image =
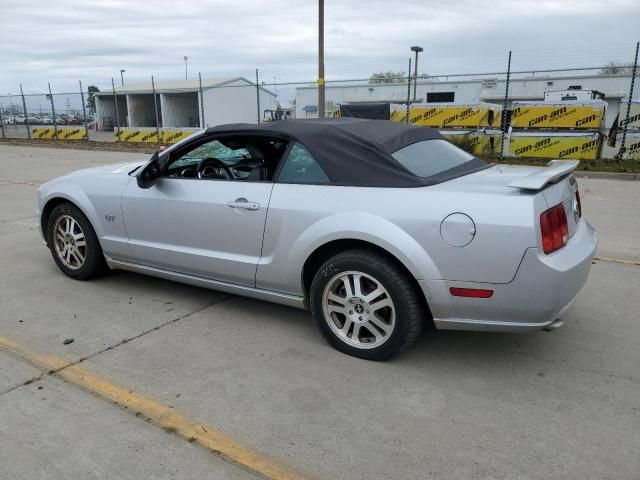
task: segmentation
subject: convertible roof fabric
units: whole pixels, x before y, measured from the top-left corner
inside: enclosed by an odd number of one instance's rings
[[[442,179],[417,177],[393,158],[391,154],[401,148],[419,141],[443,138],[437,130],[388,121],[351,118],[338,119],[284,120],[260,125],[242,124],[224,125],[207,129],[206,133],[271,133],[291,138],[302,143],[319,163],[334,185],[370,186],[385,187],[416,187],[439,183]]]

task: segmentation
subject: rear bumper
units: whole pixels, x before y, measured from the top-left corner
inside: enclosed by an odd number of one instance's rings
[[[519,332],[542,329],[550,325],[564,314],[586,282],[597,245],[597,234],[587,221],[583,219],[565,247],[549,255],[543,253],[541,248],[528,248],[512,282],[504,284],[465,282],[441,280],[419,282],[429,303],[436,327],[441,329]],[[488,289],[494,290],[493,297],[486,299],[455,297],[450,294],[449,287]]]

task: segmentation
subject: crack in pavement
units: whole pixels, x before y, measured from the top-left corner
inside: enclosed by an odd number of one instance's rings
[[[27,386],[42,379],[46,376],[54,375],[68,368],[82,363],[98,356],[149,334],[160,330],[167,326],[174,324],[193,315],[201,312],[213,306],[224,302],[235,297],[234,295],[227,295],[208,304],[201,308],[192,311],[134,335],[88,355],[81,357],[74,361],[66,363],[58,368],[47,371],[42,371],[40,374],[0,392],[0,397],[22,387]],[[11,354],[11,352],[5,351],[5,353],[23,362],[27,363],[24,358],[17,357]],[[1,347],[0,351],[4,351]]]
[[[8,179],[4,179],[0,178],[0,186],[19,185],[36,186],[40,186],[43,184],[38,182],[30,181],[25,181]]]

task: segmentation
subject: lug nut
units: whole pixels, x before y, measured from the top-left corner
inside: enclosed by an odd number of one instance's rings
[[[353,315],[353,311],[349,311],[349,314],[352,315]]]
[[[361,317],[360,315],[359,320],[361,320],[362,322],[363,318],[362,315]]]
[[[352,300],[351,298],[350,303],[353,304],[354,302],[353,298]]]

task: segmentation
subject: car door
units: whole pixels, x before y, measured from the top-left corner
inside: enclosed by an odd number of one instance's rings
[[[254,181],[246,179],[177,178],[166,173],[149,188],[140,188],[136,182],[130,182],[123,193],[122,206],[132,256],[137,263],[168,270],[248,286],[255,287],[255,272],[260,257],[267,210],[273,185],[272,181]],[[216,141],[212,139],[204,144],[204,151],[199,147],[178,158],[172,165],[180,165],[186,169],[193,167]],[[218,146],[214,149],[218,158],[228,153]]]

